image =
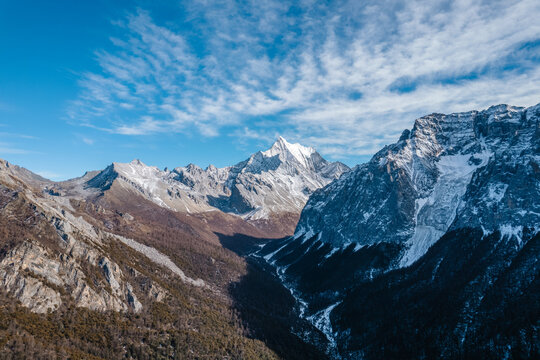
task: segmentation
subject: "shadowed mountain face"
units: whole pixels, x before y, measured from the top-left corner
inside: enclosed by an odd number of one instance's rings
[[[516,359],[537,358],[540,353],[538,328],[540,324],[540,266],[538,259],[540,252],[540,234],[525,229],[520,242],[516,237],[508,237],[498,232],[485,236],[480,229],[465,228],[448,232],[419,260],[410,267],[389,272],[371,281],[360,281],[348,293],[343,302],[332,312],[331,317],[342,354],[347,358],[382,358],[391,359],[412,358],[512,358]]]
[[[540,105],[523,109],[500,104],[486,110],[447,115],[433,114],[417,119],[413,129],[404,131],[398,142],[382,149],[368,163],[360,165],[312,195],[303,210],[294,237],[273,241],[255,254],[274,266],[278,274],[303,306],[302,315],[326,334],[344,358],[371,358],[474,357],[484,352],[493,356],[528,357],[537,354],[539,295],[537,284],[539,274],[535,259],[540,255],[536,245],[540,222]],[[500,320],[500,337],[492,338],[495,332],[486,327],[494,325],[494,318]],[[497,292],[500,304],[491,299]],[[510,277],[519,283],[510,286]],[[509,310],[509,303],[520,309]]]

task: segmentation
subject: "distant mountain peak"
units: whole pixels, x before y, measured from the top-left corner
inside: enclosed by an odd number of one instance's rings
[[[126,188],[138,192],[149,200],[163,207],[181,212],[196,213],[219,210],[254,220],[267,219],[284,214],[294,214],[298,215],[311,193],[331,182],[349,169],[343,164],[330,162],[321,157],[312,147],[306,147],[296,143],[290,143],[280,135],[269,150],[256,152],[247,159],[232,166],[220,168],[210,164],[204,169],[197,165],[191,164],[168,171],[144,164],[141,160],[135,159],[128,163],[114,163],[86,183],[87,188],[93,188],[105,191],[111,189],[113,183],[119,183],[119,189]],[[285,227],[288,234],[292,232],[295,221],[290,220]]]
[[[308,159],[317,151],[313,148],[304,146],[298,143],[289,143],[284,137],[280,136],[278,138],[269,150],[262,152],[263,156],[267,157],[271,157],[279,155],[289,154],[301,164],[305,167],[308,167]]]

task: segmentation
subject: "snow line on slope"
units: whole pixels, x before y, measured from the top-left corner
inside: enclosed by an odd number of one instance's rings
[[[341,359],[341,357],[337,349],[337,344],[330,319],[330,313],[343,301],[341,300],[309,316],[305,316],[308,309],[308,303],[302,299],[301,294],[286,280],[285,272],[287,267],[276,265],[276,260],[272,261],[272,257],[290,243],[287,243],[275,251],[265,256],[258,255],[258,251],[250,255],[251,256],[261,258],[268,264],[274,268],[276,276],[278,277],[283,287],[288,290],[298,305],[299,311],[298,317],[307,321],[324,334],[328,341],[327,353],[337,352],[334,355],[336,360]],[[332,254],[336,251],[340,250],[340,247],[332,249]],[[301,236],[294,236],[290,239],[296,240]]]

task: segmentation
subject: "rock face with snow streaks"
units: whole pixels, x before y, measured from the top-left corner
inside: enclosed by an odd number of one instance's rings
[[[449,229],[467,226],[482,227],[487,231],[495,231],[507,220],[509,226],[533,226],[540,223],[537,210],[538,202],[538,169],[538,106],[526,109],[499,104],[481,112],[476,111],[448,115],[432,114],[416,120],[413,129],[404,131],[399,141],[381,150],[367,163],[360,166],[312,196],[303,211],[295,234],[321,234],[320,239],[337,247],[352,243],[363,245],[391,242],[404,244],[406,249],[400,262],[402,266],[410,265],[426,252],[428,248]],[[498,215],[492,216],[494,209]]]

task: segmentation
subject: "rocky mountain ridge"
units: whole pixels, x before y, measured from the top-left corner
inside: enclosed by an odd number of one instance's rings
[[[247,219],[259,219],[268,218],[272,213],[289,212],[294,213],[302,209],[310,194],[341,176],[345,172],[349,170],[347,166],[338,162],[331,163],[320,156],[313,148],[287,142],[283,137],[279,137],[270,149],[253,154],[248,159],[233,166],[220,169],[210,166],[204,171],[193,164],[187,167],[174,169],[178,181],[206,196],[210,204],[224,211],[240,215]]]
[[[77,306],[99,311],[140,311],[142,306],[131,284],[126,278],[118,264],[113,261],[107,253],[107,243],[127,240],[94,226],[76,213],[69,200],[28,186],[29,172],[3,161],[0,164],[1,202],[1,216],[7,223],[3,225],[8,229],[13,221],[22,221],[28,235],[21,238],[21,234],[12,234],[19,238],[11,240],[15,242],[12,247],[2,247],[5,253],[0,263],[0,277],[3,288],[22,302],[22,304],[39,313],[55,310],[62,304],[62,294],[69,293]],[[158,284],[149,287],[148,296],[159,300],[167,294]],[[43,185],[51,183],[41,178],[36,178],[35,184]],[[103,283],[97,287],[95,272],[99,273]],[[41,240],[48,238],[46,242]]]
[[[520,204],[509,189],[505,174],[515,176],[508,167],[528,167],[533,174],[537,165],[536,150],[538,143],[538,105],[527,109],[503,105],[499,105],[480,112],[476,111],[448,115],[434,114],[417,119],[411,131],[406,130],[397,143],[386,147],[380,151],[367,163],[359,166],[341,179],[314,194],[304,209],[294,236],[305,234],[322,234],[320,239],[341,247],[351,242],[361,246],[383,242],[406,243],[408,248],[401,265],[409,265],[426,252],[429,247],[448,230],[462,227],[466,225],[481,226],[487,231],[492,232],[500,228],[502,218],[509,217],[509,226],[533,226],[539,223],[537,204],[533,197],[520,194],[524,202]],[[536,195],[535,179],[521,174],[520,178],[528,182],[522,185],[523,189]],[[488,179],[487,183],[473,195],[470,187],[481,178]],[[495,206],[505,208],[506,214],[497,219],[490,216]],[[505,166],[500,172],[488,169]],[[506,204],[512,200],[514,204],[511,210]],[[336,221],[338,217],[346,221]]]

